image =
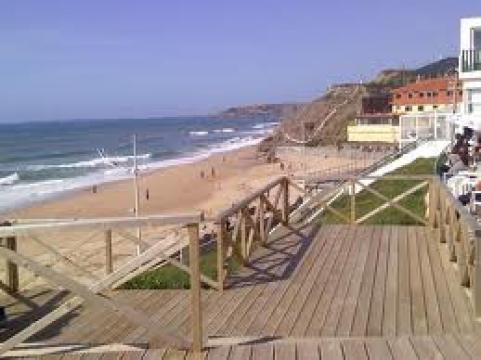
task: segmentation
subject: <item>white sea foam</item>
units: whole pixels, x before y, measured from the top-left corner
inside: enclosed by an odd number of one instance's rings
[[[279,122],[262,122],[264,123],[259,123],[252,126],[253,129],[260,129],[271,128],[279,124]]]
[[[216,129],[215,128],[214,133],[231,133],[235,132],[235,129],[231,128],[224,128],[220,129]]]
[[[191,136],[205,136],[209,134],[209,132],[207,131],[190,131],[189,134]]]
[[[127,163],[132,160],[133,160],[134,156],[113,156],[109,157],[99,157],[94,159],[64,164],[55,164],[33,165],[26,166],[26,170],[33,170],[35,171],[47,169],[64,168],[93,168],[103,166],[111,166],[113,167],[118,165]],[[137,159],[148,159],[152,157],[152,154],[149,153],[137,155]]]
[[[0,178],[0,186],[4,186],[11,185],[20,180],[19,176],[17,172],[14,173],[2,178]]]

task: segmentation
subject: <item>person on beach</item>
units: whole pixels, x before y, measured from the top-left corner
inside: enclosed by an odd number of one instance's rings
[[[145,192],[145,196],[146,200],[149,200],[150,198],[150,193],[148,187]]]

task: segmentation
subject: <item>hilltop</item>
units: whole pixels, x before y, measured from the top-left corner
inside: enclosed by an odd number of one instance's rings
[[[227,109],[217,114],[217,116],[224,118],[241,118],[262,116],[267,117],[278,118],[284,118],[290,116],[300,109],[304,104],[298,103],[283,103],[279,104],[257,104],[233,107]]]

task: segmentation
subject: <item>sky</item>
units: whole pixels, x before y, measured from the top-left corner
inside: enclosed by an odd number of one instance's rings
[[[470,16],[481,16],[481,0],[340,0],[336,1],[316,0],[59,0],[0,0],[0,123],[12,122],[74,119],[154,117],[214,113],[230,106],[255,103],[270,103],[307,101],[317,97],[331,84],[337,82],[367,80],[382,69],[396,67],[416,67],[445,56],[458,56],[459,18]]]

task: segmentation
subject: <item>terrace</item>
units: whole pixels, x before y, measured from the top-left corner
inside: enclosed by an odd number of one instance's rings
[[[9,260],[6,286],[9,294],[2,299],[9,319],[1,335],[3,355],[14,356],[69,358],[165,358],[270,359],[378,359],[465,358],[476,357],[479,340],[479,324],[477,320],[481,313],[480,227],[436,176],[401,172],[381,177],[362,175],[339,179],[337,186],[325,192],[307,194],[288,178],[279,178],[213,219],[205,219],[192,215],[132,219],[15,225],[2,228],[2,235],[11,240],[0,254]],[[161,240],[145,246],[143,252],[118,264],[108,255],[117,252],[107,240],[106,277],[92,285],[83,285],[66,271],[44,266],[35,258],[23,255],[11,245],[22,240],[26,233],[40,237],[54,231],[66,234],[71,231],[96,228],[135,240],[126,230],[162,226],[174,224],[188,229],[190,260],[185,266],[175,255],[167,256]],[[132,271],[158,264],[160,258],[189,273],[191,290],[115,290],[111,287],[119,278]],[[198,226],[205,221],[216,221],[217,278],[210,278],[199,272]],[[27,267],[54,284],[25,289],[18,287],[18,267]],[[237,257],[245,266],[233,273],[226,265],[231,257]],[[295,205],[297,194],[303,194],[304,203]]]

